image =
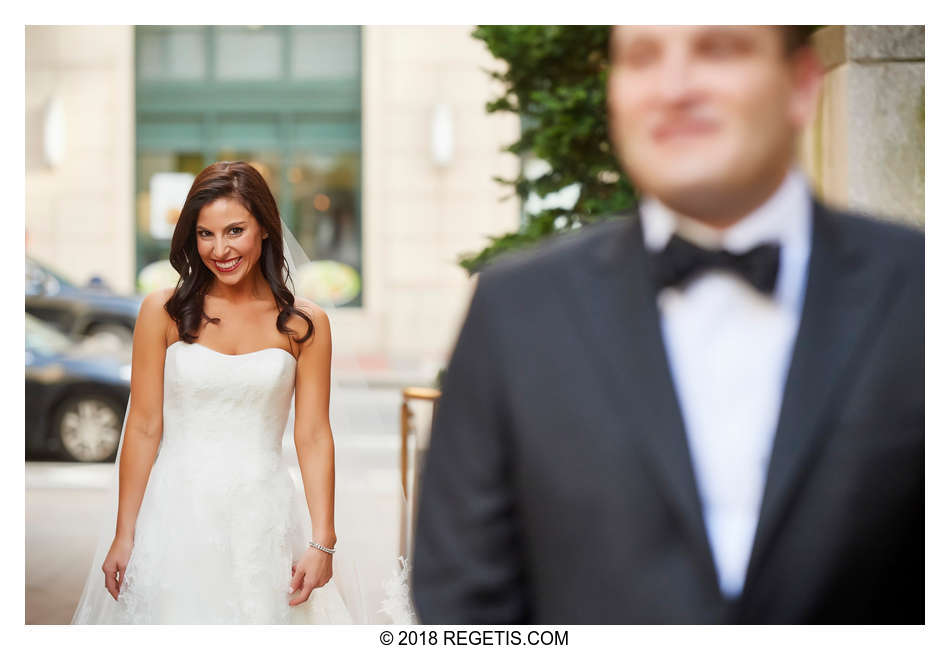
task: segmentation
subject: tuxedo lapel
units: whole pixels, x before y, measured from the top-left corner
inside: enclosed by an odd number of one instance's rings
[[[748,594],[778,532],[798,488],[802,483],[831,431],[842,391],[848,388],[850,374],[881,318],[881,312],[895,286],[895,275],[889,265],[871,262],[847,237],[838,218],[813,198],[813,222],[812,245],[803,311],[788,373],[761,506],[759,520],[748,569],[744,594]]]
[[[639,217],[635,216],[619,224],[614,236],[602,238],[591,250],[591,257],[568,274],[574,284],[571,294],[576,302],[570,306],[586,341],[586,348],[603,372],[599,374],[607,380],[597,388],[609,394],[621,421],[628,424],[623,433],[634,437],[657,484],[681,523],[703,568],[704,576],[718,592],[716,572],[703,521],[701,504],[689,454],[683,420],[677,400],[660,328],[654,289],[649,277],[646,254]]]

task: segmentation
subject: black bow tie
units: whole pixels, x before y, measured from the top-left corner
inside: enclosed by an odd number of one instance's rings
[[[758,290],[769,295],[773,293],[778,275],[780,250],[778,245],[773,243],[759,245],[742,254],[735,254],[722,250],[710,250],[691,243],[677,235],[673,235],[664,250],[651,254],[651,264],[655,283],[658,291],[666,287],[681,285],[705,270],[714,269],[725,269],[739,274]]]

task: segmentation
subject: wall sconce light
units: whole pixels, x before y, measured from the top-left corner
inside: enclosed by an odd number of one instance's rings
[[[443,103],[435,106],[432,117],[431,140],[430,144],[432,159],[436,166],[443,167],[449,165],[452,161],[454,150],[454,129],[451,111],[448,105]]]
[[[52,168],[61,165],[65,159],[66,147],[66,129],[65,116],[61,100],[57,96],[53,96],[44,106],[42,116],[43,134],[42,147],[44,164]]]

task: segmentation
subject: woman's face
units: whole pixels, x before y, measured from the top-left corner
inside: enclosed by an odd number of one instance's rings
[[[220,198],[203,207],[199,213],[196,226],[196,237],[198,253],[205,264],[220,282],[231,285],[237,284],[255,268],[261,255],[263,239],[268,236],[255,218],[238,200],[231,198]]]

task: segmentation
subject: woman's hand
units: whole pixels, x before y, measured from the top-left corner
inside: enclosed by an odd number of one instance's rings
[[[306,553],[296,565],[292,567],[292,578],[289,593],[301,592],[289,602],[292,607],[307,601],[314,589],[324,586],[332,576],[332,556],[325,552],[308,546]]]
[[[124,578],[126,568],[128,564],[132,549],[132,540],[124,537],[115,537],[101,568],[105,575],[105,587],[115,600],[118,600],[119,591]]]

